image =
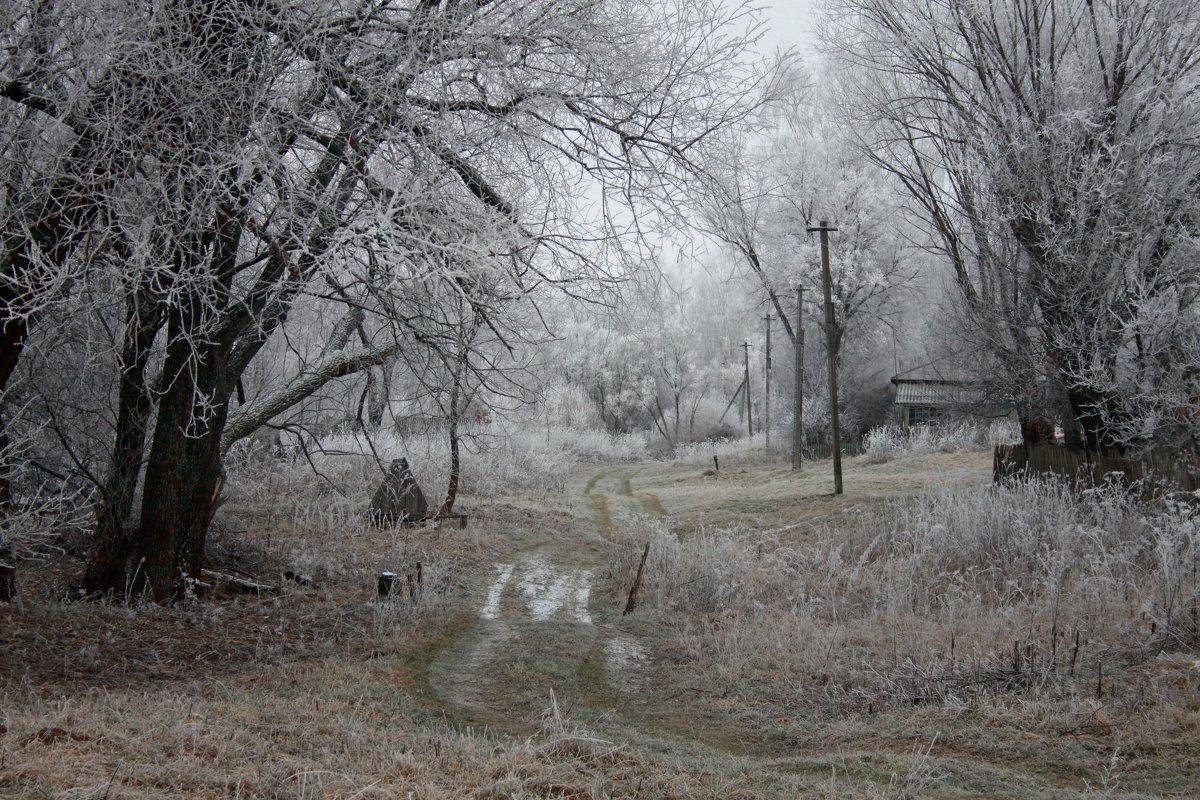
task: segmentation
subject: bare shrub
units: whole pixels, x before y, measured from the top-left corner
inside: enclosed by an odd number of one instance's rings
[[[760,459],[765,446],[765,434],[760,432],[748,437],[721,439],[680,445],[674,449],[673,460],[681,463],[696,464],[711,463],[714,455],[720,458],[749,458]]]
[[[82,550],[85,545],[85,532],[91,520],[90,497],[80,481],[71,479],[42,464],[39,458],[38,438],[47,436],[46,426],[30,425],[15,425],[10,422],[0,442],[0,503],[3,507],[0,523],[0,562],[44,557],[52,553],[68,550]]]
[[[522,492],[553,494],[561,493],[572,467],[580,461],[613,462],[630,462],[646,456],[646,440],[643,434],[617,435],[598,430],[532,426],[527,428],[495,421],[489,425],[464,426],[460,492],[477,497],[491,497]],[[328,436],[321,442],[324,450],[357,454],[370,467],[377,456],[385,464],[396,457],[407,457],[419,482],[432,502],[441,499],[449,477],[449,445],[445,432],[436,430],[413,435],[405,435],[392,431],[372,432],[369,443],[364,433],[353,433]]]
[[[245,568],[272,578],[287,569],[325,592],[348,592],[370,598],[375,576],[388,570],[400,574],[403,596],[369,609],[375,635],[389,635],[417,619],[441,616],[452,608],[451,597],[462,590],[451,578],[467,569],[455,561],[469,537],[454,536],[431,541],[422,528],[378,528],[367,516],[370,498],[379,478],[372,459],[346,452],[311,453],[312,465],[304,458],[294,462],[275,462],[250,459],[227,459],[228,483],[210,549],[221,553],[233,547],[235,558],[252,546],[259,549]]]
[[[627,515],[618,518],[617,528],[621,533],[621,545],[609,571],[619,586],[628,586],[639,564],[642,546],[648,541],[650,545],[640,596],[643,603],[665,613],[673,610],[714,614],[750,611],[786,602],[790,591],[789,579],[795,571],[789,566],[790,550],[781,546],[778,539],[742,530],[713,530],[702,528],[687,536],[677,538],[662,521],[643,515]]]

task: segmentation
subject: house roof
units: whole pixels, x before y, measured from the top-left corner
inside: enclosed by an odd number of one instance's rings
[[[984,402],[984,391],[975,377],[964,371],[943,362],[930,362],[894,376],[890,381],[897,387],[895,403],[901,405],[936,406],[947,407],[977,406]]]
[[[949,407],[974,406],[983,403],[985,395],[981,387],[932,381],[898,381],[895,402],[899,405],[937,406]]]

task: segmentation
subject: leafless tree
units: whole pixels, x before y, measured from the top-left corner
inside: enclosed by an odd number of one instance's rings
[[[1064,426],[1092,450],[1182,441],[1178,412],[1197,394],[1194,340],[1198,278],[1195,253],[1200,121],[1196,104],[1200,73],[1200,11],[1183,0],[1006,0],[989,4],[962,0],[835,0],[827,4],[834,17],[826,36],[852,76],[846,83],[864,146],[905,185],[954,273],[973,332],[987,347],[992,365],[1027,416],[1056,411],[1048,397],[1062,393]]]
[[[116,425],[109,466],[97,499],[98,534],[84,583],[90,591],[147,591],[158,600],[177,599],[200,570],[207,527],[221,484],[223,449],[332,379],[376,366],[415,346],[454,352],[461,339],[439,311],[452,296],[499,336],[505,306],[546,286],[569,288],[605,279],[621,214],[598,219],[585,213],[597,197],[637,212],[672,209],[683,182],[699,168],[699,143],[751,114],[764,78],[742,52],[755,23],[748,11],[704,2],[446,2],[194,0],[167,4],[30,0],[10,5],[0,96],[11,113],[4,125],[9,166],[5,188],[0,385],[12,374],[45,303],[69,291],[72,280],[102,280],[123,311],[117,356]],[[317,304],[328,321],[325,347],[291,375],[236,408],[240,380],[273,338],[287,334],[295,310]]]
[[[895,303],[918,273],[911,262],[907,230],[899,215],[900,195],[890,176],[864,156],[837,120],[832,94],[811,82],[807,71],[797,70],[791,76],[790,91],[764,115],[765,129],[728,144],[720,169],[711,172],[706,181],[698,182],[703,231],[729,247],[789,342],[795,343],[796,287],[805,288],[806,319],[825,328],[820,302],[822,282],[819,244],[806,230],[828,219],[839,230],[831,239],[832,298],[834,305],[833,351],[840,370],[846,368],[847,341],[854,347],[873,346]],[[853,380],[843,383],[854,396],[867,387]]]

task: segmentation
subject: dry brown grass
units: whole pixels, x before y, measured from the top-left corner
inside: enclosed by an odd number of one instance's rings
[[[643,542],[652,542],[643,592],[645,636],[660,638],[675,681],[719,700],[730,714],[785,750],[790,742],[864,752],[912,750],[914,740],[939,735],[927,756],[946,777],[941,788],[950,796],[1080,796],[1104,783],[1112,796],[1174,796],[1200,784],[1200,769],[1191,755],[1200,732],[1200,529],[1192,511],[1137,506],[1125,498],[1093,496],[1080,501],[1050,487],[998,491],[980,483],[987,464],[986,453],[934,455],[879,465],[851,461],[846,496],[805,503],[803,482],[791,482],[803,510],[721,516],[722,524],[670,525],[628,516],[610,571],[613,586],[629,585]],[[742,506],[762,502],[763,494],[787,502],[787,482],[767,467],[736,472],[721,481],[737,481]],[[718,506],[721,484],[711,478],[678,478],[684,488],[672,495]],[[942,475],[957,474],[960,488],[938,489],[927,484]],[[707,479],[707,494],[688,494]]]
[[[723,462],[720,477],[705,477],[697,466],[650,464],[591,467],[576,472],[561,506],[548,507],[541,494],[467,505],[469,529],[377,531],[350,513],[365,505],[370,476],[352,462],[330,476],[338,490],[288,470],[241,484],[222,511],[212,554],[222,568],[274,579],[286,568],[313,577],[310,587],[285,583],[277,598],[222,597],[186,608],[68,603],[59,598],[80,565],[67,559],[22,569],[23,605],[0,610],[0,796],[20,798],[256,797],[261,798],[646,798],[1183,797],[1199,782],[1200,672],[1194,647],[1157,647],[1132,595],[1138,576],[1116,587],[1107,621],[1078,597],[1057,603],[1062,632],[1087,622],[1087,641],[1072,676],[1063,646],[1048,656],[1051,605],[1025,585],[1025,604],[984,598],[948,604],[942,568],[886,582],[895,557],[860,559],[895,502],[947,478],[978,487],[990,477],[986,453],[940,453],[872,465],[849,459],[845,496],[831,497],[827,462],[807,465],[799,478],[772,461]],[[596,631],[510,624],[506,668],[489,675],[486,714],[447,695],[445,686],[469,684],[475,674],[452,659],[458,645],[476,635],[478,610],[496,563],[534,547],[597,575],[591,606]],[[405,574],[419,558],[429,582],[418,602],[375,603],[374,576],[384,568]],[[618,616],[642,542],[656,534],[680,549],[655,553],[642,607],[631,617]],[[634,663],[604,660],[605,636],[638,643],[645,655]],[[1014,639],[1023,647],[1021,672],[1011,662]],[[539,717],[528,704],[534,696],[550,709]]]
[[[479,726],[430,686],[430,664],[476,622],[481,585],[496,559],[518,547],[568,534],[575,523],[570,514],[525,496],[462,509],[472,516],[469,528],[375,530],[350,511],[366,505],[370,476],[351,463],[340,475],[337,489],[290,469],[241,485],[222,509],[211,548],[214,567],[279,583],[280,594],[263,598],[218,594],[213,601],[166,609],[138,602],[80,603],[62,600],[82,564],[69,558],[22,565],[22,604],[0,609],[0,797],[144,798],[165,797],[306,798],[457,798],[752,797],[705,768],[633,750],[572,723],[555,707],[548,715],[509,715],[500,707],[487,717],[503,729]],[[375,602],[375,577],[380,570],[411,571],[417,559],[423,561],[423,592],[416,601]],[[278,578],[285,569],[306,575],[312,583],[305,587]]]
[[[142,690],[94,691],[46,703],[41,709],[22,705],[9,711],[4,746],[5,771],[0,781],[6,797],[63,796],[125,798],[174,797],[315,798],[332,797],[417,797],[421,798],[543,796],[588,798],[595,787],[646,775],[646,762],[612,744],[565,729],[540,731],[527,738],[503,737],[424,720],[405,690],[406,676],[403,661],[385,658],[365,662],[338,657],[307,661],[283,670],[269,667]],[[658,788],[670,789],[671,779],[656,782]]]

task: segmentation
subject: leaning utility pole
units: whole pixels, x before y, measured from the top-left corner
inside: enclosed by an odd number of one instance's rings
[[[749,345],[747,341],[742,346],[744,350],[744,360],[745,366],[744,381],[743,385],[744,387],[747,428],[749,436],[753,437],[753,432],[751,410],[750,379],[748,353]]]
[[[792,453],[792,468],[795,472],[801,469],[802,459],[802,449],[803,387],[803,358],[804,336],[802,321],[802,299],[803,287],[797,284],[797,310],[794,340],[795,349],[794,362],[795,372],[794,415]]]
[[[770,418],[771,407],[770,403],[771,389],[771,372],[772,368],[771,355],[771,324],[773,317],[769,312],[765,317],[766,325],[765,354],[765,411],[764,430],[766,439],[765,450],[770,451]]]
[[[817,227],[809,227],[807,232],[820,232],[822,270],[824,293],[829,385],[832,438],[832,451],[834,470],[834,494],[843,493],[840,445],[840,426],[837,397],[837,375],[835,345],[834,314],[831,290],[831,277],[829,261],[829,233],[838,229],[829,226],[829,222],[823,219]]]

